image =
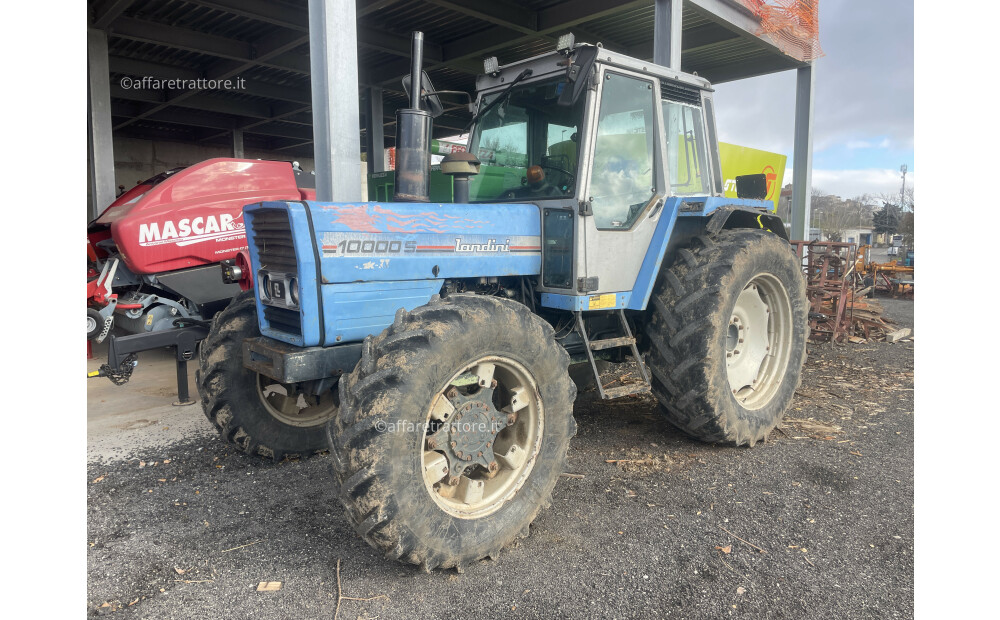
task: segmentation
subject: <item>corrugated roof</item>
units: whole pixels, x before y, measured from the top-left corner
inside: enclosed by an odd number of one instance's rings
[[[115,135],[229,145],[232,128],[243,127],[245,144],[261,148],[285,150],[291,156],[311,155],[311,128],[307,0],[150,0],[120,1],[88,0],[88,26],[106,29],[112,76],[112,110]],[[409,36],[414,29],[426,33],[425,67],[439,89],[471,91],[483,57],[495,55],[505,64],[547,52],[561,33],[573,31],[579,41],[597,43],[648,60],[653,56],[654,0],[506,0],[494,3],[471,0],[357,0],[359,49],[358,54],[360,85],[382,87],[386,140],[393,142],[395,108],[406,105],[399,79],[408,72]],[[757,36],[754,17],[736,0],[684,0],[682,69],[721,82],[801,66],[801,62],[780,52],[769,40]],[[230,90],[125,89],[121,85],[121,78],[146,76],[165,78],[243,78],[246,88]],[[461,97],[445,96],[448,112],[434,123],[436,135],[450,135],[466,124],[469,114]]]

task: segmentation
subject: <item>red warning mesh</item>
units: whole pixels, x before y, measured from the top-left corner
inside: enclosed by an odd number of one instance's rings
[[[761,26],[757,33],[758,36],[765,35],[784,53],[803,61],[811,61],[824,55],[819,45],[819,31],[818,8],[819,0],[737,0],[759,18]]]

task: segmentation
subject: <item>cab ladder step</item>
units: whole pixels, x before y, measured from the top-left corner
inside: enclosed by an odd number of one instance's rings
[[[594,373],[595,379],[601,399],[611,399],[635,394],[648,393],[652,390],[648,372],[636,346],[636,340],[632,333],[622,309],[614,310],[619,319],[624,335],[619,337],[595,340],[589,340],[581,311],[575,312],[576,318],[576,328],[584,342],[588,360]],[[592,351],[628,346],[632,355],[637,362],[642,378],[641,382],[619,386],[605,390],[602,384],[600,374]]]

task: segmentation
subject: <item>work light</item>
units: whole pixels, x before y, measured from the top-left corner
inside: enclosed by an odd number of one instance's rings
[[[495,75],[497,72],[498,74],[499,66],[498,60],[496,56],[492,56],[484,59],[484,73],[491,75]]]
[[[556,51],[565,54],[573,50],[575,42],[575,36],[571,33],[567,33],[560,36],[558,39]]]

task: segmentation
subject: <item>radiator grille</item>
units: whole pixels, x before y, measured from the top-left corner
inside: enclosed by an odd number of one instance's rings
[[[288,212],[280,209],[263,209],[254,212],[251,224],[255,246],[261,269],[273,274],[282,273],[293,275],[298,275],[297,263],[295,255]],[[264,305],[264,317],[270,328],[287,333],[302,336],[300,311],[274,306]]]
[[[286,210],[270,209],[265,209],[254,212],[251,226],[254,237],[254,242],[260,262],[260,268],[273,272],[282,272],[292,274],[298,274],[297,265],[288,214]]]
[[[265,305],[264,308],[264,316],[270,327],[276,330],[297,335],[301,335],[301,319],[298,311]]]

